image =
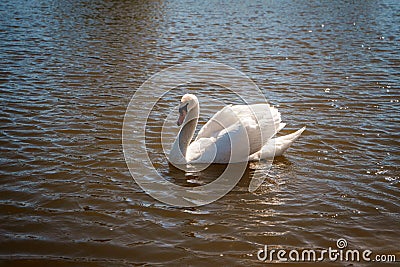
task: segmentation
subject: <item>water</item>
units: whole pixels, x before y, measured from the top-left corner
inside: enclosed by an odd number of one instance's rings
[[[350,249],[370,249],[376,254],[395,254],[400,260],[399,241],[400,118],[399,69],[400,6],[397,1],[280,1],[224,2],[218,1],[4,1],[0,2],[0,87],[1,117],[0,258],[3,266],[58,264],[86,266],[114,266],[143,264],[178,265],[253,265],[258,263],[256,252],[265,245],[288,249],[336,247],[336,239],[345,238]],[[238,69],[253,79],[271,103],[278,106],[290,131],[307,124],[307,130],[285,156],[276,160],[261,187],[254,193],[248,193],[248,173],[261,166],[250,166],[247,174],[231,193],[210,205],[196,208],[173,208],[154,200],[140,189],[130,176],[122,153],[121,132],[125,110],[135,90],[152,75],[169,66],[192,60],[205,60],[223,63]],[[148,146],[153,160],[166,179],[191,186],[204,183],[221,171],[218,166],[194,177],[168,167],[156,141]],[[157,141],[157,127],[165,116],[160,111],[154,113],[149,122],[149,140]],[[178,94],[164,101],[164,109],[176,107]],[[222,91],[209,90],[227,101],[231,97]],[[203,110],[209,109],[207,102],[201,102]],[[208,115],[202,115],[202,123]]]

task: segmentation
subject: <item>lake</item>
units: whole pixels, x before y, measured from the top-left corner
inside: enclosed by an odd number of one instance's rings
[[[266,265],[256,255],[267,244],[269,248],[291,250],[338,248],[337,240],[345,239],[348,249],[371,250],[373,260],[376,255],[394,255],[400,260],[399,239],[400,223],[400,55],[400,3],[395,0],[369,1],[122,1],[111,0],[43,1],[19,1],[3,0],[0,4],[0,141],[1,145],[0,172],[0,266],[15,266],[25,264],[29,266],[117,266],[148,265],[233,266]],[[249,165],[243,177],[233,190],[219,200],[200,207],[174,207],[153,199],[133,180],[125,161],[122,144],[122,126],[129,101],[140,86],[156,73],[178,64],[192,61],[216,62],[235,68],[251,78],[269,102],[278,107],[287,126],[282,132],[288,133],[307,125],[306,130],[297,142],[267,169],[262,162]],[[201,107],[200,123],[206,122],[216,105],[206,98],[221,99],[226,103],[237,103],[236,97],[217,85],[194,84],[179,87],[163,99],[149,117],[146,129],[146,148],[154,165],[165,179],[184,186],[196,186],[209,182],[223,170],[217,165],[203,171],[189,175],[169,165],[160,145],[160,128],[170,110],[177,107],[181,95],[186,92],[197,93]],[[254,170],[262,170],[265,180],[255,192],[248,192],[249,178]],[[139,154],[133,176],[143,175],[141,162],[146,156]],[[361,262],[340,262],[336,264],[369,265]],[[327,260],[313,266],[325,266]]]

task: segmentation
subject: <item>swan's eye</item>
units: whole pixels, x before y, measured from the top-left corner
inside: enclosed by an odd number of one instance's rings
[[[182,114],[183,114],[183,112],[184,110],[187,114],[187,109],[188,103],[185,104],[185,105],[179,108],[179,113]]]

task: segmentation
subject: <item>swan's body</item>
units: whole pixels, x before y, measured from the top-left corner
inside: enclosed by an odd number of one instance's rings
[[[277,109],[267,104],[243,105],[226,106],[214,115],[200,130],[195,140],[191,143],[199,117],[199,103],[197,97],[191,94],[187,94],[182,97],[180,108],[180,116],[178,121],[178,125],[183,124],[173,145],[169,155],[169,162],[176,164],[211,163],[227,163],[251,161],[255,161],[282,155],[301,134],[305,129],[305,127],[291,134],[279,137],[273,137],[286,125],[281,120],[281,116]]]

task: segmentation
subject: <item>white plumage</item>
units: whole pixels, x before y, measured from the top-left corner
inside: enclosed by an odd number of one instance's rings
[[[183,124],[169,154],[169,160],[173,163],[177,164],[198,163],[228,163],[248,161],[254,161],[282,155],[285,150],[298,138],[305,129],[305,127],[291,134],[275,138],[272,138],[286,125],[281,120],[281,116],[277,109],[267,104],[241,105],[230,105],[225,107],[216,113],[200,130],[195,140],[189,144],[194,134],[199,115],[199,103],[197,97],[191,94],[187,94],[182,97],[180,107],[181,116],[177,122]]]

